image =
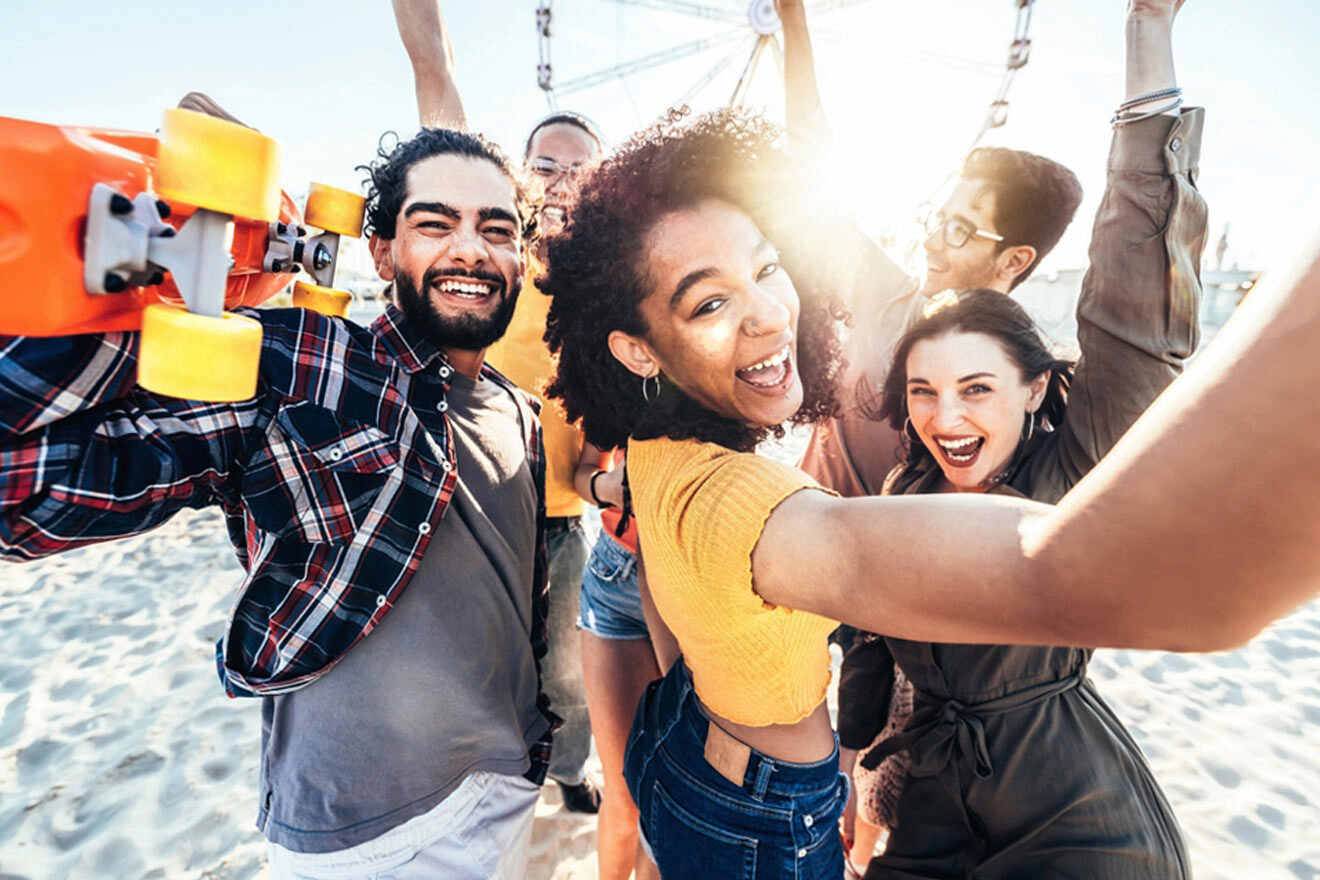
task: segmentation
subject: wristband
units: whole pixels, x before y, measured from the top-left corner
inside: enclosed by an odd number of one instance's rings
[[[601,509],[605,509],[613,506],[613,505],[600,499],[596,491],[595,485],[596,479],[607,472],[598,468],[591,476],[589,482],[589,492],[594,503]]]

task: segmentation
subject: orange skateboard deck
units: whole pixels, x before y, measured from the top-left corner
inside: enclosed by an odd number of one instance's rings
[[[154,303],[183,304],[179,290],[169,273],[162,273],[159,283],[128,287],[117,293],[91,293],[85,287],[83,262],[89,197],[95,183],[107,184],[128,199],[156,191],[158,137],[148,134],[78,126],[60,126],[0,117],[0,278],[5,279],[8,295],[0,296],[0,333],[43,336],[140,329],[144,306]],[[234,263],[228,274],[224,308],[259,305],[284,288],[295,276],[294,271],[270,272],[263,268],[268,246],[269,222],[236,216],[230,253]],[[157,197],[168,213],[163,222],[178,230],[192,216],[197,206]],[[303,221],[293,200],[283,191],[279,197],[278,220],[295,228]]]
[[[343,316],[352,297],[331,288],[342,235],[360,236],[365,201],[356,194],[314,183],[309,191],[305,221],[291,198],[279,189],[279,147],[274,141],[243,125],[186,109],[166,110],[159,136],[80,126],[58,126],[0,117],[0,275],[7,287],[0,299],[0,334],[46,336],[141,329],[137,379],[144,388],[172,396],[215,401],[245,399],[255,391],[261,336],[260,322],[228,311],[239,306],[256,306],[284,288],[304,269],[316,282],[294,284],[294,304]],[[309,237],[304,221],[325,231]]]

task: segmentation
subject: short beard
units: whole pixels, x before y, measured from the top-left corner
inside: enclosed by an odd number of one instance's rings
[[[423,290],[428,291],[443,277],[454,275],[479,278],[497,284],[499,288],[490,295],[501,298],[492,314],[485,318],[471,315],[449,318],[439,313],[427,294],[419,290],[408,275],[396,272],[394,283],[397,303],[409,322],[419,327],[423,335],[437,348],[470,351],[483,351],[503,336],[512,318],[521,287],[509,291],[503,279],[494,273],[453,270],[430,270],[423,277]]]

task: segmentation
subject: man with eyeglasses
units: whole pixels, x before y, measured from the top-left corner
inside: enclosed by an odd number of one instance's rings
[[[600,808],[600,793],[585,771],[591,738],[576,625],[582,574],[589,550],[581,520],[585,504],[572,485],[583,444],[581,432],[568,422],[557,404],[544,404],[541,413],[545,461],[546,543],[549,560],[548,652],[542,663],[544,689],[565,725],[557,732],[548,775],[559,784],[567,810],[595,814]],[[560,110],[542,119],[532,128],[524,145],[525,179],[541,233],[553,232],[561,226],[578,174],[601,157],[604,140],[589,119],[579,114]],[[396,22],[413,70],[421,125],[466,130],[466,115],[454,77],[454,53],[438,0],[393,0]],[[535,278],[544,272],[545,240],[543,234],[526,261],[522,292],[505,335],[486,351],[485,360],[526,391],[540,396],[542,386],[556,372],[543,338],[550,299],[535,288]]]
[[[899,436],[885,424],[864,415],[876,390],[882,386],[894,345],[917,308],[939,291],[984,288],[1007,294],[1026,280],[1061,238],[1079,206],[1083,192],[1074,173],[1061,164],[1032,153],[1000,147],[987,147],[975,150],[966,158],[957,182],[942,207],[925,218],[927,274],[923,283],[910,280],[875,308],[861,308],[854,302],[854,321],[849,354],[850,369],[843,388],[844,415],[816,428],[802,462],[803,469],[834,489],[850,496],[879,494],[885,476],[897,460]]]

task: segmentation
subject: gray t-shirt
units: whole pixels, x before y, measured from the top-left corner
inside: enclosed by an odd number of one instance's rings
[[[482,770],[520,776],[529,768],[528,747],[544,733],[547,723],[536,707],[537,676],[530,640],[537,492],[525,446],[521,412],[511,393],[488,379],[475,381],[455,373],[446,401],[458,462],[459,481],[449,509],[439,523],[417,571],[396,604],[377,627],[324,676],[302,690],[264,699],[260,826],[271,841],[299,852],[329,852],[363,843],[436,806],[471,773]],[[439,418],[418,399],[438,390],[428,377],[417,377],[409,398],[423,418]]]

